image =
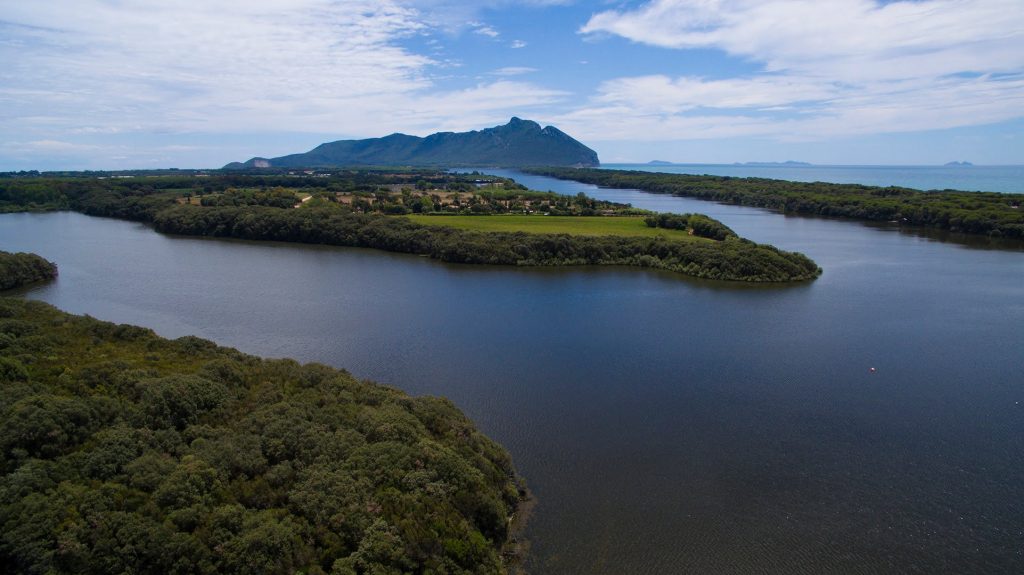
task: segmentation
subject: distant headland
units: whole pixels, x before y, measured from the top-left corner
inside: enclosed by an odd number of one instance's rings
[[[435,133],[424,138],[397,133],[385,137],[359,140],[341,140],[322,144],[307,152],[272,158],[255,157],[245,162],[231,162],[224,169],[372,166],[453,166],[508,167],[533,166],[597,167],[600,163],[596,152],[553,126],[541,127],[537,122],[513,117],[508,124],[476,131],[458,133],[452,132]]]

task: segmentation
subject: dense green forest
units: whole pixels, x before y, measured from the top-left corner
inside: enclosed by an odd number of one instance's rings
[[[281,199],[273,197],[273,190],[282,189],[321,196],[348,194],[373,197],[387,187],[440,190],[451,192],[467,192],[479,189],[481,184],[496,188],[526,190],[523,186],[507,179],[477,174],[457,174],[431,169],[414,169],[362,168],[358,170],[328,169],[299,171],[280,169],[218,172],[214,171],[180,170],[106,172],[66,172],[52,173],[24,172],[0,174],[0,212],[41,211],[65,209],[83,210],[83,206],[109,200],[137,203],[141,198],[164,195],[156,201],[164,201],[170,198],[200,201],[204,196],[216,204],[214,196],[232,191],[237,192],[223,202],[260,203],[267,206]]]
[[[897,187],[879,187],[854,184],[810,183],[757,178],[743,178],[723,176],[672,174],[640,171],[558,168],[532,168],[523,170],[540,175],[578,181],[613,188],[634,188],[649,192],[677,195],[732,204],[769,208],[787,213],[815,215],[901,223],[907,225],[930,227],[956,232],[1006,238],[1024,238],[1024,195],[987,192],[965,192],[949,190],[927,192]]]
[[[14,288],[33,283],[55,279],[58,273],[57,266],[51,262],[35,254],[27,253],[11,253],[0,250],[0,291]]]
[[[736,238],[719,242],[686,242],[660,238],[623,237],[615,236],[585,237],[562,234],[479,232],[416,224],[404,218],[348,213],[325,207],[285,210],[263,207],[239,208],[205,208],[183,205],[165,209],[156,214],[153,225],[161,232],[191,235],[202,235],[376,248],[396,252],[426,255],[442,261],[458,263],[551,266],[556,265],[631,265],[670,270],[701,278],[729,280],[778,282],[812,279],[821,272],[807,257]]]
[[[457,263],[550,266],[579,265],[626,265],[664,269],[700,278],[756,282],[784,282],[814,279],[821,271],[808,257],[730,236],[719,241],[687,242],[658,238],[624,237],[581,237],[564,234],[543,234],[480,232],[417,224],[405,218],[357,212],[352,206],[315,196],[299,208],[281,206],[276,194],[269,190],[252,196],[244,205],[202,205],[194,196],[232,188],[270,188],[294,181],[311,184],[301,189],[331,189],[332,177],[254,176],[228,174],[211,177],[158,176],[125,179],[71,178],[0,178],[0,204],[12,209],[73,209],[91,215],[121,218],[152,223],[158,231],[167,233],[366,247],[427,256],[443,261]],[[384,174],[346,172],[338,175],[337,188],[392,185]],[[594,209],[585,198],[564,198],[582,214],[584,209]],[[456,185],[465,186],[468,176],[440,173],[439,178],[453,178]],[[401,176],[414,183],[425,178],[425,172]],[[370,178],[371,183],[360,183],[352,178]]]
[[[701,214],[686,214],[661,213],[648,216],[644,220],[648,227],[669,229],[688,230],[694,235],[719,241],[738,237],[734,231],[720,222]]]
[[[505,450],[481,434],[447,399],[415,398],[322,365],[259,359],[191,336],[169,341],[146,329],[67,314],[41,302],[0,297],[0,573],[116,573],[189,574],[197,573],[500,574],[509,570],[501,556],[522,491]]]

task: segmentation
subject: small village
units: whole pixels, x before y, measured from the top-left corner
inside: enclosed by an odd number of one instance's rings
[[[421,214],[452,215],[494,215],[498,214],[590,216],[645,215],[647,211],[635,209],[630,205],[598,200],[580,193],[575,196],[529,190],[514,181],[496,177],[442,173],[434,174],[398,174],[382,173],[368,181],[348,182],[315,190],[283,186],[252,188],[231,188],[199,194],[187,193],[178,202],[207,206],[265,205],[275,207],[300,207],[321,205],[325,203],[344,206],[358,213],[374,213],[390,215]]]

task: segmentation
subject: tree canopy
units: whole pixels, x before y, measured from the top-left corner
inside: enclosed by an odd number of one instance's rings
[[[0,291],[11,289],[38,282],[51,280],[57,277],[58,271],[55,264],[35,254],[29,253],[11,253],[0,250]]]
[[[39,302],[0,297],[0,571],[15,573],[171,573],[498,574],[508,572],[501,555],[521,493],[508,453],[480,433],[448,400],[430,397],[412,398],[397,390],[356,379],[343,370],[286,360],[262,360],[191,336],[168,341],[145,329],[66,314]]]

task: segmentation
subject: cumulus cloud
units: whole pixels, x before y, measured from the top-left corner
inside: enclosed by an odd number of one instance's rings
[[[298,95],[312,95],[345,104],[382,95],[419,90],[430,86],[422,71],[432,61],[396,46],[392,41],[423,29],[412,11],[389,2],[312,0],[244,2],[221,0],[185,3],[141,2],[116,4],[99,0],[56,0],[44,3],[9,3],[4,9],[4,34],[14,40],[0,45],[0,53],[10,69],[4,84],[15,90],[31,88],[39,92],[34,98],[18,98],[3,121],[20,112],[41,108],[73,125],[80,116],[115,126],[127,121],[165,129],[242,128],[244,117],[253,124],[271,121],[275,111],[303,112]]]
[[[941,0],[903,1],[882,4],[873,0],[832,0],[825,2],[810,0],[653,0],[639,9],[626,12],[608,11],[596,14],[580,29],[584,33],[608,32],[638,42],[671,48],[714,48],[765,63],[767,71],[785,70],[827,75],[850,80],[950,74],[967,71],[1018,72],[1024,64],[1024,13],[1018,0]]]
[[[930,0],[883,3],[869,0],[653,0],[633,10],[599,12],[579,30],[585,35],[615,35],[640,43],[671,49],[714,49],[761,65],[761,73],[730,79],[654,76],[620,78],[604,82],[592,104],[597,107],[613,104],[636,115],[728,112],[731,116],[773,112],[801,112],[802,117],[775,116],[775,134],[810,138],[849,134],[908,131],[983,124],[1024,116],[1024,13],[1018,0]],[[745,125],[750,132],[774,131],[760,119]],[[669,121],[657,132],[671,138]]]
[[[212,131],[284,130],[377,135],[393,112],[424,107],[423,102],[441,100],[445,91],[431,78],[431,71],[445,64],[402,47],[401,40],[428,33],[429,27],[414,8],[391,0],[290,0],[114,3],[103,0],[54,0],[46,2],[9,2],[4,4],[0,56],[6,67],[0,86],[0,127],[13,132],[26,125],[49,126],[62,133],[114,132],[135,130]],[[523,83],[503,88],[520,91],[509,96],[523,100],[545,93]],[[482,25],[477,30],[490,36],[489,28]]]

